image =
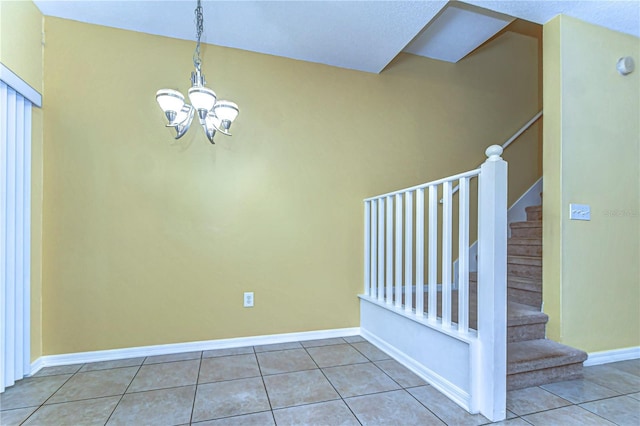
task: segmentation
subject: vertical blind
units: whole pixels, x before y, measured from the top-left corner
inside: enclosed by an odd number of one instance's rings
[[[0,64],[0,231],[0,392],[30,373],[30,259],[31,175],[31,116],[33,104],[31,98],[34,92],[37,96],[35,105],[39,106],[40,95]],[[23,96],[23,91],[29,98]]]

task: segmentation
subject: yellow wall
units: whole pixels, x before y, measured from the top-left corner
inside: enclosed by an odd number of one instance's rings
[[[618,33],[560,15],[544,27],[544,213],[543,248],[545,309],[551,316],[548,331],[551,338],[590,352],[640,346],[640,71],[622,77],[615,69],[619,57],[630,56],[640,65],[640,39]],[[569,203],[590,204],[592,221],[569,221]]]
[[[381,76],[207,45],[203,47],[203,70],[211,88],[240,105],[241,112],[230,139],[218,134],[215,147],[210,145],[196,123],[181,141],[172,141],[154,97],[158,88],[188,89],[194,43],[46,17],[45,86],[44,302],[44,354],[53,354],[202,340],[359,326],[357,295],[362,289],[362,198],[473,168],[483,160],[485,147],[505,140],[538,111],[538,53],[536,39],[508,33],[458,64],[447,64],[410,55],[401,55]],[[537,175],[537,129],[533,129],[521,169],[528,166]],[[255,291],[255,308],[242,308],[242,292]],[[521,191],[533,182],[515,177],[512,186]]]
[[[32,1],[11,1],[1,0],[0,5],[0,62],[42,94],[43,90],[43,49],[42,44],[43,16]],[[33,361],[42,355],[41,302],[42,276],[42,199],[43,190],[42,179],[42,161],[43,110],[33,107],[32,116],[32,168],[31,209],[32,216],[31,225],[31,357]]]
[[[40,93],[42,93],[43,72],[42,59],[42,36],[43,16],[32,1],[14,1],[0,0],[0,61]]]

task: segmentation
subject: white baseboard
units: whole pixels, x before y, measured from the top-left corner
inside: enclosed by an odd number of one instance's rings
[[[589,353],[587,360],[583,362],[584,367],[604,364],[621,361],[636,359],[640,359],[640,346],[633,347],[613,350]]]
[[[465,410],[470,411],[470,395],[441,376],[431,370],[403,352],[366,330],[362,330],[362,336],[422,379],[431,385]]]
[[[360,327],[348,328],[268,335],[226,339],[159,345],[108,350],[41,356],[31,364],[31,375],[46,367],[67,365],[116,360],[130,358],[173,354],[177,353],[221,349],[283,343],[360,335]]]

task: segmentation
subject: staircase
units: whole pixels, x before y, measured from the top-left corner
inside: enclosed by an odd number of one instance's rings
[[[526,207],[527,221],[511,223],[511,237],[508,242],[507,287],[508,310],[507,315],[507,390],[519,389],[554,382],[577,379],[582,377],[582,364],[588,356],[585,352],[566,346],[545,338],[545,330],[548,316],[541,311],[542,299],[542,210],[541,206]],[[476,275],[472,274],[470,278],[472,288],[476,286]]]

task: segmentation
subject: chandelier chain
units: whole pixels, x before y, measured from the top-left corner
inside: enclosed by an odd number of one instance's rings
[[[201,38],[203,31],[203,11],[201,3],[201,0],[197,0],[197,6],[194,12],[195,16],[196,26],[196,30],[197,42],[193,57],[194,66],[197,70],[201,70],[201,61],[200,52]]]

